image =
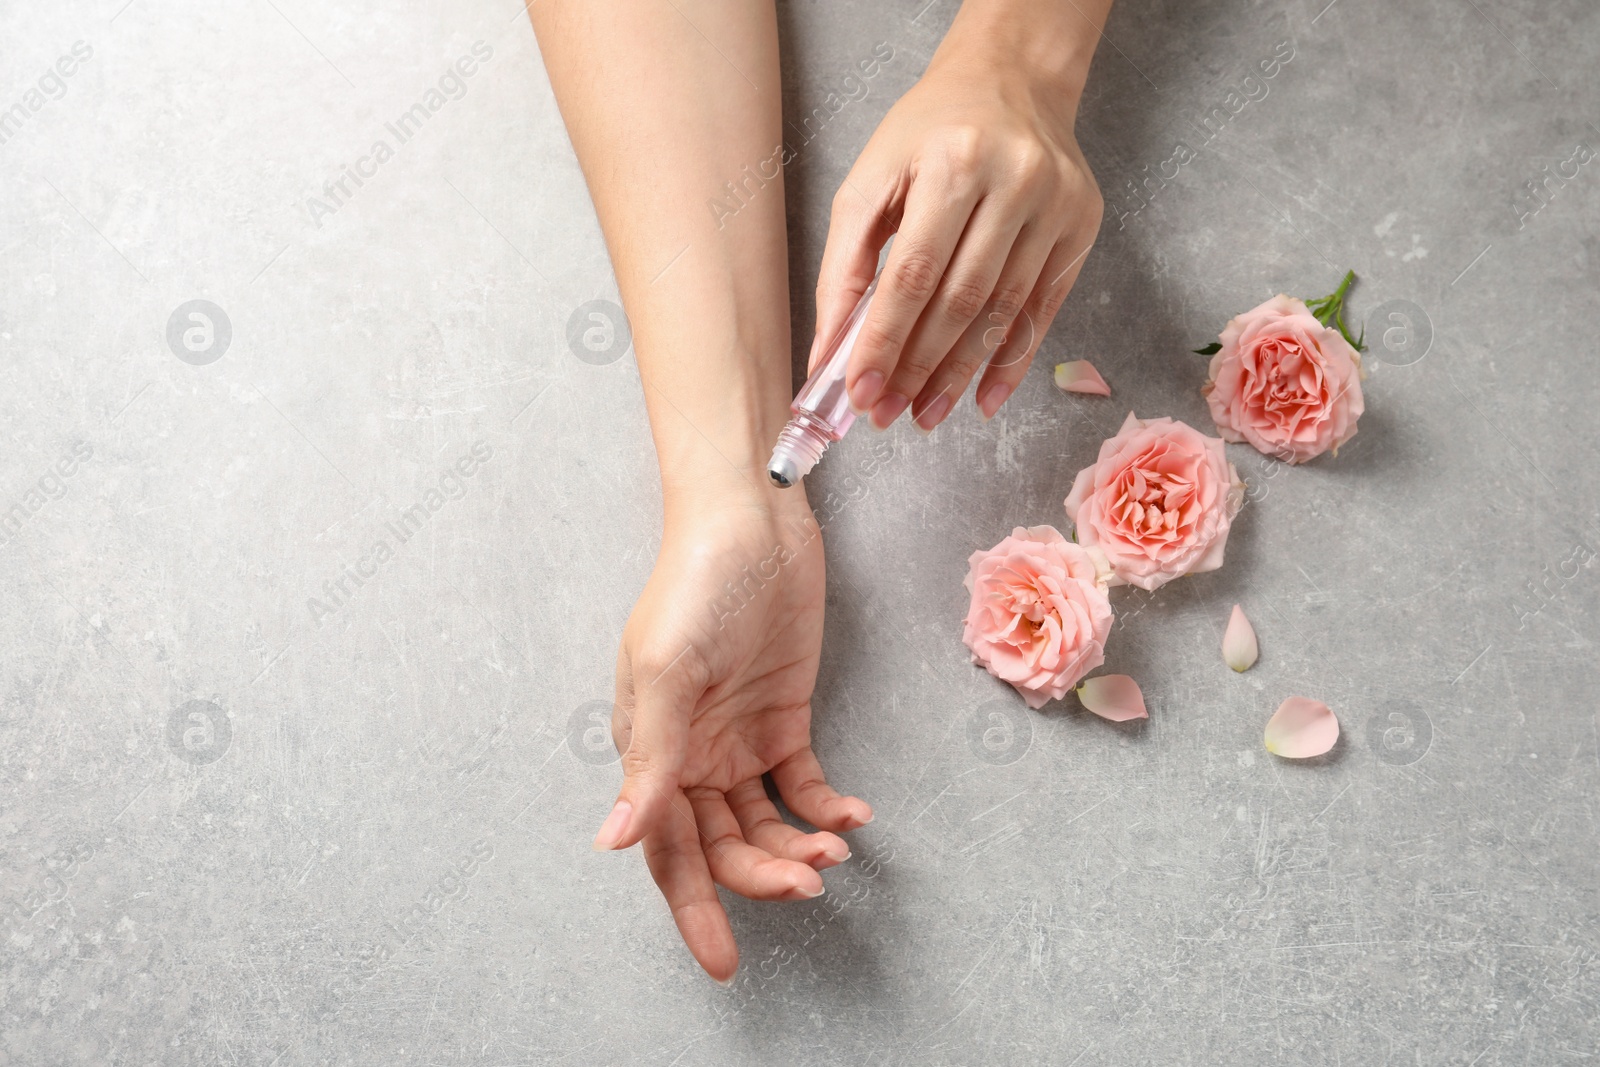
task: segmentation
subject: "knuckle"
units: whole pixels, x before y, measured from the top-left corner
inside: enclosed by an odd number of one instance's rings
[[[897,385],[904,386],[908,396],[912,394],[928,379],[939,364],[939,355],[917,350],[908,350],[903,356],[895,376]]]
[[[1055,171],[1050,153],[1037,141],[1029,141],[1014,151],[1011,158],[1011,171],[1016,181],[1026,189],[1036,190],[1045,185]]]
[[[1104,217],[1104,197],[1097,185],[1091,184],[1083,200],[1083,210],[1085,214],[1086,228],[1092,235],[1098,232]]]
[[[652,753],[636,742],[630,744],[621,751],[621,765],[625,778],[630,779],[648,775],[656,764]]]
[[[943,302],[947,317],[952,320],[964,323],[977,317],[983,310],[989,299],[989,291],[982,283],[971,278],[951,278],[946,284]]]
[[[997,372],[1007,380],[1018,381],[1025,374],[1033,359],[1034,347],[1032,343],[1009,345],[997,353],[990,362],[990,372]]]
[[[911,299],[919,303],[925,303],[932,297],[940,279],[940,265],[929,250],[918,247],[911,247],[898,259],[893,272],[894,287]]]
[[[1063,229],[1096,231],[1104,203],[1102,194],[1097,183],[1088,171],[1068,166],[1047,193],[1047,215],[1059,221]]]
[[[1041,337],[1037,314],[1025,306],[1021,315],[1008,325],[1002,345],[993,351],[991,365],[995,369],[1013,367],[1031,357]]]
[[[814,773],[809,773],[792,783],[792,791],[798,796],[810,796],[820,789],[826,788],[822,778]]]
[[[941,380],[959,385],[962,389],[985,360],[987,353],[981,337],[975,341],[961,340],[950,353],[940,372]]]
[[[1063,192],[1057,212],[1064,220],[1070,229],[1091,234],[1097,233],[1104,213],[1104,198],[1097,184],[1091,179],[1086,178]]]
[[[869,320],[863,327],[859,335],[856,350],[863,360],[863,366],[886,371],[893,368],[895,356],[903,342],[903,333],[897,325],[876,324]]]
[[[653,685],[673,663],[674,654],[654,649],[645,649],[634,656],[634,663],[637,686],[644,687]]]
[[[702,851],[715,862],[722,858],[723,850],[741,845],[745,842],[742,837],[731,830],[727,830],[713,838],[709,837],[702,838]]]
[[[947,133],[941,149],[941,160],[948,173],[956,179],[968,179],[975,175],[981,167],[984,159],[984,133],[980,128],[972,126],[952,127]]]
[[[675,645],[652,644],[646,646],[634,655],[635,685],[639,690],[665,684],[678,685],[697,682],[705,672],[704,659],[691,643]]]
[[[611,736],[619,751],[625,751],[632,734],[632,716],[628,709],[619,702],[614,704],[609,724]]]
[[[685,861],[693,862],[702,851],[699,836],[687,837],[672,835],[655,834],[645,839],[654,859],[663,865],[674,866]],[[698,910],[704,906],[695,900],[673,903],[669,896],[669,905],[672,913],[675,917]],[[665,893],[666,887],[658,876],[653,875]]]
[[[1064,304],[1070,290],[1066,285],[1059,283],[1053,286],[1048,286],[1039,294],[1035,304],[1036,310],[1042,320],[1048,321],[1054,318]]]
[[[990,300],[991,316],[1003,323],[1009,323],[1021,313],[1025,304],[1029,291],[1013,282],[1002,282],[995,290]]]

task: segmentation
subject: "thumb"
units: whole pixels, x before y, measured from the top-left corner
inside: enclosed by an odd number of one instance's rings
[[[598,851],[625,849],[638,842],[667,820],[688,814],[672,811],[672,800],[677,796],[685,759],[690,716],[704,686],[693,665],[699,661],[687,647],[675,657],[664,660],[640,657],[631,663],[627,678],[619,679],[619,694],[613,721],[613,735],[622,754],[624,781],[612,810],[597,834],[592,847]]]
[[[833,202],[830,224],[817,284],[815,336],[808,361],[807,376],[815,370],[875,275],[881,248],[893,233],[893,227],[878,204],[862,192],[856,175],[847,178]]]

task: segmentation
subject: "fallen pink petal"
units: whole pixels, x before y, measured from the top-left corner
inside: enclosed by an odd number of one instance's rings
[[[1326,704],[1306,697],[1292,696],[1282,703],[1266,725],[1264,736],[1265,745],[1269,752],[1284,758],[1301,759],[1319,756],[1329,751],[1337,741],[1340,727],[1337,718]]]
[[[1139,685],[1128,675],[1105,675],[1088,679],[1079,686],[1076,691],[1080,701],[1087,710],[1109,721],[1120,722],[1149,717]]]
[[[1257,638],[1252,626],[1239,605],[1235,603],[1222,642],[1222,654],[1227,665],[1236,672],[1242,672],[1250,668],[1257,660],[1259,653]]]
[[[1076,393],[1103,396],[1111,396],[1110,387],[1089,361],[1082,360],[1058,364],[1055,369],[1055,383],[1062,390]]]

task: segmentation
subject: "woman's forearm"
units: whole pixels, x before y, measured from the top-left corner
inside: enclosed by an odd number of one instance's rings
[[[699,0],[540,0],[529,9],[555,94],[593,197],[630,323],[661,469],[668,521],[681,509],[702,507],[707,501],[769,494],[763,465],[787,414],[791,377],[785,222],[781,161],[774,155],[782,139],[775,12],[770,2],[704,3]],[[739,186],[738,198],[730,198],[729,181]]]
[[[1037,88],[1058,93],[1067,121],[1073,118],[1112,0],[965,0],[933,61],[981,55],[991,62],[1002,59],[1011,73],[1023,75]]]

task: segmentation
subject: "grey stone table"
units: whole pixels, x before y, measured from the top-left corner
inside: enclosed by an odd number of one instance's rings
[[[926,442],[907,429],[846,439],[811,486],[847,501],[829,523],[830,607],[816,744],[837,782],[879,810],[816,907],[729,904],[745,963],[729,991],[699,975],[636,855],[593,855],[588,844],[620,777],[599,736],[619,629],[651,566],[660,514],[638,379],[621,333],[567,340],[587,301],[617,299],[594,216],[524,16],[512,0],[386,6],[300,0],[99,1],[1,6],[0,175],[1,510],[0,713],[0,1064],[55,1064],[1565,1064],[1598,1053],[1596,612],[1600,594],[1594,323],[1600,318],[1600,163],[1573,162],[1600,139],[1600,10],[1584,0],[1123,1],[1109,24],[1079,125],[1109,206],[1101,239],[1025,387],[992,424],[966,407]],[[1109,665],[1143,681],[1150,721],[1116,728],[1064,702],[1033,714],[969,661],[959,638],[966,556],[1018,524],[1057,523],[1071,477],[1130,408],[1207,425],[1195,348],[1233,314],[1277,291],[1325,292],[1349,266],[1374,357],[1361,433],[1341,455],[1287,472],[1235,448],[1252,490],[1223,570],[1125,601]],[[785,4],[785,93],[799,151],[788,171],[797,344],[804,346],[829,197],[885,108],[916,78],[954,12],[954,0],[845,3]],[[1260,744],[1265,716],[1293,691],[1326,699],[1345,727],[1335,752],[1308,765],[1276,761]],[[1264,657],[1248,675],[1221,668],[1217,638],[1235,601],[1257,621]],[[1114,386],[1111,400],[1062,396],[1047,368],[1091,357]],[[860,93],[844,79],[881,42],[894,56]],[[886,442],[893,456],[856,492],[842,480]]]

